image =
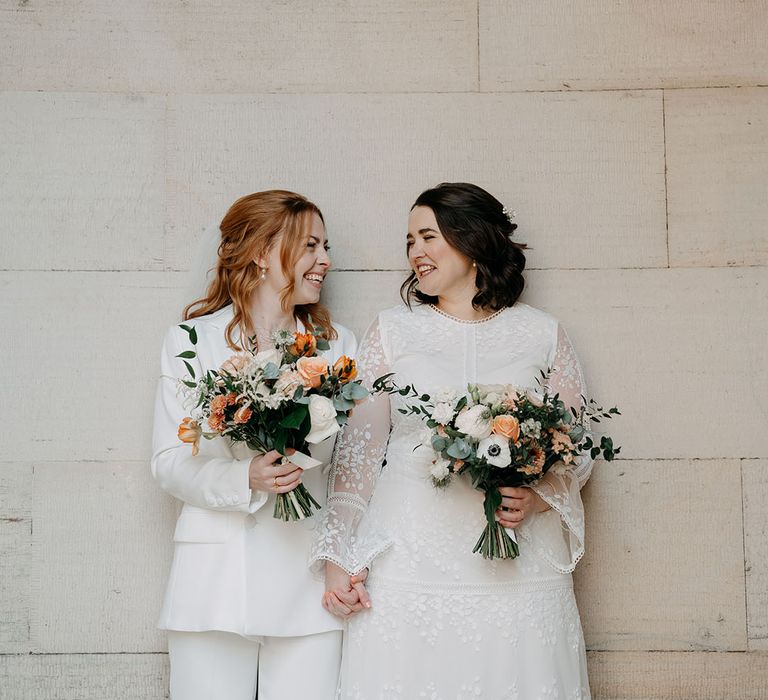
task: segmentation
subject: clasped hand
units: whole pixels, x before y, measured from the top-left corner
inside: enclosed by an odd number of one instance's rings
[[[345,570],[326,560],[326,591],[323,596],[322,603],[324,608],[334,615],[346,620],[362,609],[371,607],[370,597],[365,587],[364,583],[368,575],[368,570],[366,569],[351,577]]]

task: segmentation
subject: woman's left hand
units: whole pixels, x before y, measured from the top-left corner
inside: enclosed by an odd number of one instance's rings
[[[546,511],[551,507],[529,487],[499,487],[499,491],[502,496],[502,505],[496,512],[498,522],[504,527],[513,529],[520,525],[530,513]]]

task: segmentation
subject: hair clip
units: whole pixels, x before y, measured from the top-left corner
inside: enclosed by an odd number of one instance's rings
[[[516,211],[514,210],[508,210],[506,206],[504,206],[502,212],[511,224],[512,220],[516,217]]]

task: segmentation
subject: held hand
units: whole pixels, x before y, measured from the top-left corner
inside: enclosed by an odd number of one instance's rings
[[[301,477],[303,470],[285,459],[279,452],[273,450],[265,454],[257,456],[251,460],[249,468],[249,485],[251,489],[278,494],[286,493],[296,488],[301,482]]]
[[[543,512],[549,509],[549,505],[542,499],[530,487],[500,487],[499,491],[502,496],[502,506],[496,512],[497,521],[504,527],[513,529],[520,525],[530,513]]]
[[[350,577],[348,573],[331,562],[326,562],[326,590],[322,600],[323,607],[332,614],[345,620],[366,607],[371,607],[369,597],[363,583],[367,575],[367,569],[356,576]]]

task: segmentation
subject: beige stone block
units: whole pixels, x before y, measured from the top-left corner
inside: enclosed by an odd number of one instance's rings
[[[106,0],[85,0],[75,4],[41,0],[19,2],[7,0],[0,18],[0,33],[7,38],[0,50],[0,82],[13,89],[151,92],[181,91],[225,93],[286,92],[465,91],[477,88],[477,8],[475,0],[428,0],[418,3],[394,0],[384,6],[372,0],[350,3],[339,0],[321,3],[306,0],[253,2],[233,0],[225,8],[213,0],[177,3],[148,0],[120,4]]]
[[[172,286],[175,276],[164,273],[104,273],[0,272],[0,315],[5,329],[0,340],[0,356],[9,360],[0,364],[0,374],[4,395],[13,399],[0,402],[0,421],[6,434],[14,437],[4,445],[4,460],[144,459],[150,455],[152,415],[162,339],[166,329],[180,318],[180,292]]]
[[[22,653],[29,650],[31,593],[30,588],[32,564],[32,520],[31,515],[33,467],[28,464],[5,463],[0,463],[0,560],[2,564],[0,568],[0,653]]]
[[[765,700],[768,696],[768,654],[759,653],[667,652],[592,652],[587,655],[593,700]]]
[[[709,266],[766,265],[768,260],[768,198],[765,191],[768,178],[768,88],[668,91],[665,96],[669,215],[669,253],[671,266]]]
[[[165,651],[165,634],[155,629],[172,555],[172,539],[177,509],[175,500],[163,493],[151,477],[148,462],[45,463],[36,465],[34,507],[35,587],[36,595],[32,619],[32,635],[35,651],[47,653],[134,652]]]
[[[767,456],[764,434],[768,402],[768,374],[764,360],[764,338],[768,337],[768,315],[759,311],[768,307],[768,281],[763,268],[718,269],[688,269],[585,271],[541,271],[529,273],[525,299],[557,316],[567,330],[583,364],[590,394],[607,406],[618,405],[624,416],[603,427],[624,447],[622,456],[636,458],[729,458]]]
[[[742,460],[743,497],[744,509],[744,537],[749,648],[768,651],[768,460]]]
[[[543,268],[667,267],[661,92],[568,94],[460,95],[341,95],[181,96],[169,98],[169,263],[175,270],[187,267],[201,232],[209,222],[218,222],[235,198],[251,192],[278,187],[296,190],[316,201],[326,216],[334,266],[343,269],[403,269],[408,210],[420,191],[444,181],[469,181],[486,188],[517,213],[519,240],[529,243],[529,267]]]
[[[3,125],[3,137],[0,146],[0,173],[4,184],[0,210],[4,233],[0,241],[0,268],[13,270],[124,269],[162,269],[164,251],[163,226],[165,192],[164,137],[165,98],[159,96],[99,94],[28,93],[0,92],[0,121]],[[0,26],[13,13],[0,12]],[[48,57],[48,65],[59,65]]]
[[[11,700],[159,700],[168,698],[168,662],[166,654],[72,654],[0,656],[0,687],[3,691],[3,697]]]
[[[603,650],[708,650],[729,651],[746,649],[743,554],[741,512],[740,465],[738,460],[699,460],[621,461],[598,465],[584,493],[587,522],[587,552],[575,575],[582,622],[588,648]]]
[[[649,0],[640,3],[597,0],[568,3],[555,0],[528,0],[512,3],[505,0],[479,0],[480,48],[480,84],[482,90],[538,90],[638,88],[756,85],[768,83],[768,45],[763,38],[768,17],[768,6],[764,2],[728,0],[714,2]]]

